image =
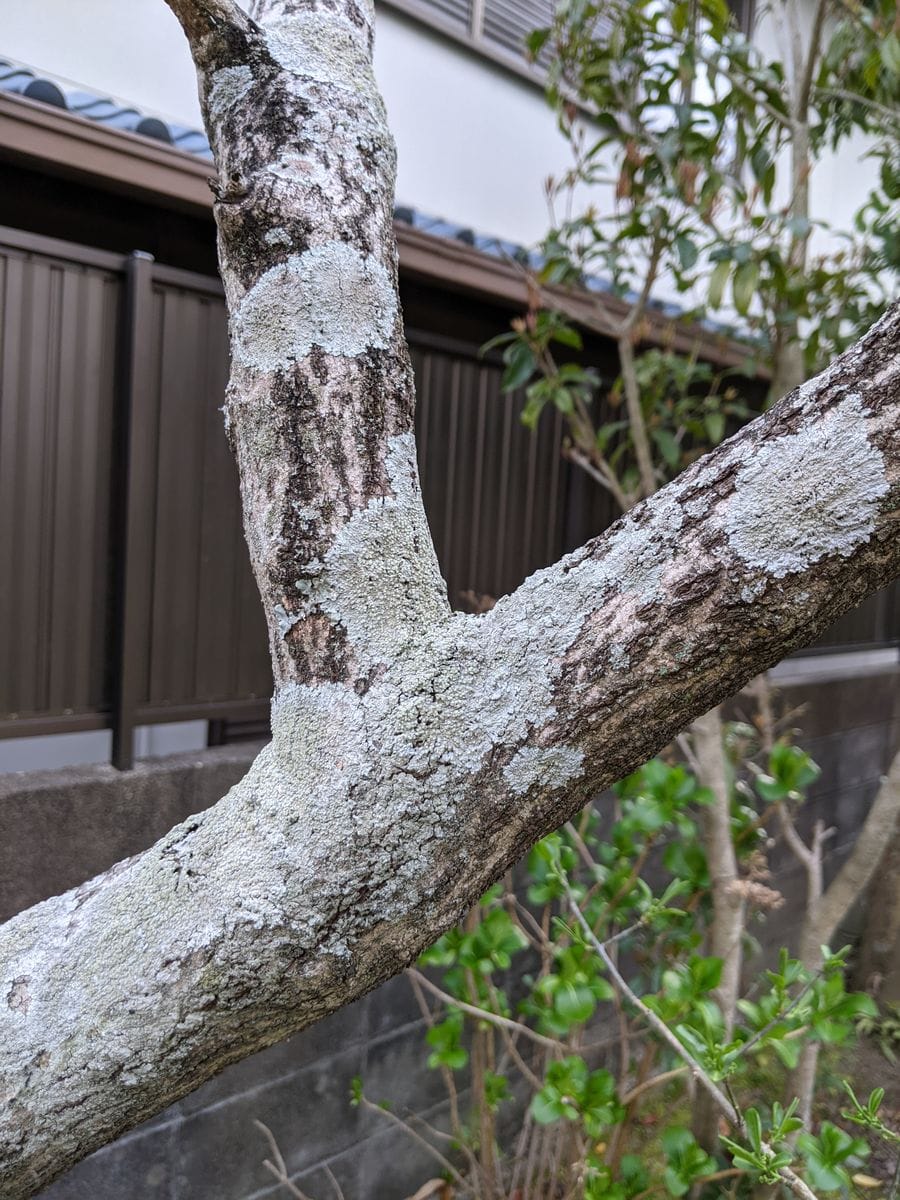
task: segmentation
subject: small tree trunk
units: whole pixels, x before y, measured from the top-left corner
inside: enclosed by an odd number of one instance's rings
[[[880,861],[883,848],[892,842],[900,815],[900,753],[898,753],[883,781],[850,856],[827,890],[822,890],[822,827],[818,825],[805,861],[808,883],[808,904],[801,941],[800,958],[806,970],[815,971],[818,967],[822,945],[829,945],[841,921],[868,883]],[[790,1099],[796,1096],[800,1101],[798,1113],[805,1124],[809,1123],[814,1098],[819,1049],[818,1042],[809,1042],[790,1081]]]
[[[723,729],[720,710],[714,709],[693,723],[692,733],[700,783],[712,792],[713,800],[706,812],[705,842],[713,899],[713,918],[709,933],[709,948],[712,955],[722,960],[722,975],[714,996],[722,1016],[725,1041],[731,1037],[740,989],[745,908],[745,901],[739,886],[739,877],[730,824],[731,779],[723,739]],[[715,1148],[718,1136],[718,1110],[707,1094],[701,1091],[694,1107],[693,1129],[698,1142],[710,1152]]]

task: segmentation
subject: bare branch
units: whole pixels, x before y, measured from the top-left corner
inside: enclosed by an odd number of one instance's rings
[[[250,20],[234,0],[164,0],[181,24],[189,41],[192,46],[200,39],[217,30],[230,26],[246,29],[252,26]]]
[[[829,944],[840,922],[863,891],[877,868],[884,850],[891,842],[900,818],[900,753],[894,759],[887,775],[883,780],[850,856],[817,904],[811,909],[804,934],[804,952],[818,955],[820,946]]]
[[[269,1159],[264,1160],[263,1165],[281,1185],[285,1187],[296,1200],[312,1200],[289,1177],[283,1157],[271,1129],[262,1122],[254,1119],[254,1123],[268,1140],[273,1161]]]
[[[821,41],[828,5],[828,0],[818,0],[811,29],[805,64],[798,93],[798,111],[805,117],[809,104],[815,72],[818,60]]]
[[[466,1182],[450,1161],[434,1146],[406,1121],[396,1115],[388,1108],[384,1108],[370,1101],[363,1095],[359,1101],[365,1109],[386,1119],[391,1123],[402,1129],[414,1140],[453,1178],[460,1188],[467,1190]]]
[[[411,967],[406,969],[406,974],[448,1006],[456,1008],[468,1015],[518,1034],[522,1034],[539,1044],[551,1049],[555,1052],[559,1052],[559,1043],[555,1040],[539,1033],[526,1025],[457,998],[443,991],[423,974]]]

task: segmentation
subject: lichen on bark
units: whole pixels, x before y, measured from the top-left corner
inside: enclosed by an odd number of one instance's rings
[[[850,392],[819,420],[769,442],[738,469],[733,493],[727,503],[723,521],[730,545],[745,563],[777,578],[801,570],[829,554],[849,555],[875,531],[879,502],[890,489],[883,456],[867,435],[866,422],[867,412],[859,392]]]
[[[370,72],[373,5],[355,0],[256,0],[250,18],[229,0],[168,0],[191,40],[215,160],[220,264],[233,323],[234,359],[226,410],[240,470],[247,539],[269,626],[276,682],[271,741],[239,784],[212,809],[178,826],[148,851],[0,926],[0,1182],[9,1200],[29,1195],[91,1150],[171,1103],[226,1065],[319,1019],[398,971],[442,932],[536,840],[564,822],[592,795],[645,760],[689,721],[787,653],[900,569],[900,307],[822,377],[799,390],[594,541],[529,579],[482,617],[451,614],[427,526],[415,464],[412,375],[396,298],[396,249],[392,235],[393,148]],[[756,509],[777,511],[794,463],[804,508],[829,514],[822,529],[804,515],[802,547],[781,535],[775,571],[759,549],[769,534]],[[828,463],[835,428],[849,439],[860,476],[852,487],[839,469],[813,482],[808,473]],[[340,75],[351,59],[365,75],[361,87]],[[299,46],[289,40],[314,26],[319,32]],[[845,405],[858,395],[861,420]]]

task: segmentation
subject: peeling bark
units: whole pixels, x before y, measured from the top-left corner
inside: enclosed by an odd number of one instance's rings
[[[370,68],[372,6],[369,0],[258,3],[249,18],[225,0],[169,0],[190,38],[218,171],[216,216],[234,353],[226,413],[240,468],[247,537],[269,627],[276,678],[272,740],[243,780],[214,807],[177,827],[151,849],[70,892],[37,905],[0,928],[0,1180],[5,1198],[27,1197],[87,1154],[195,1088],[225,1066],[312,1023],[393,975],[456,920],[528,847],[658,750],[683,726],[794,649],[900,571],[900,309],[894,309],[851,351],[585,547],[532,577],[485,615],[451,614],[422,509],[412,430],[413,389],[396,292],[396,257],[392,234],[393,149]]]

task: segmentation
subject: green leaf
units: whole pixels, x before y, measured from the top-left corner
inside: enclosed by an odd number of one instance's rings
[[[595,1007],[595,1000],[591,989],[585,985],[577,986],[571,983],[563,983],[554,996],[554,1006],[556,1010],[563,1019],[572,1023],[583,1023],[593,1014]]]
[[[708,302],[711,308],[716,309],[721,306],[726,285],[731,272],[731,261],[723,259],[716,264],[711,276],[708,297]]]
[[[558,1093],[548,1088],[544,1088],[533,1096],[530,1106],[531,1115],[538,1124],[546,1125],[558,1121],[563,1115],[562,1107]]]
[[[699,252],[697,246],[690,238],[685,235],[678,235],[675,240],[675,245],[681,266],[683,270],[689,270],[697,263],[699,256]]]
[[[724,436],[726,424],[725,414],[720,411],[707,412],[704,416],[704,423],[709,440],[713,446],[718,445],[722,440]]]
[[[747,314],[756,289],[759,278],[759,265],[753,261],[739,264],[735,272],[732,284],[732,290],[734,306],[741,315]]]
[[[572,393],[569,388],[564,386],[555,389],[553,393],[553,401],[556,408],[564,415],[570,415],[574,410],[574,401]]]
[[[788,1069],[794,1070],[799,1063],[802,1049],[802,1041],[798,1039],[782,1039],[772,1038],[770,1044],[781,1061]]]
[[[583,347],[583,341],[579,332],[575,329],[569,326],[561,325],[556,328],[552,335],[552,340],[580,351]]]
[[[880,57],[885,68],[893,75],[900,75],[900,40],[895,32],[891,32],[880,42]]]
[[[536,360],[530,348],[522,342],[517,342],[510,346],[504,353],[504,359],[506,366],[502,381],[502,387],[504,391],[513,391],[523,386],[530,378],[536,368]]]
[[[542,28],[531,31],[525,39],[525,44],[529,55],[532,59],[536,59],[551,35],[551,28]]]
[[[681,459],[681,449],[675,438],[670,431],[663,429],[653,429],[652,437],[666,464],[672,469],[677,469]]]

